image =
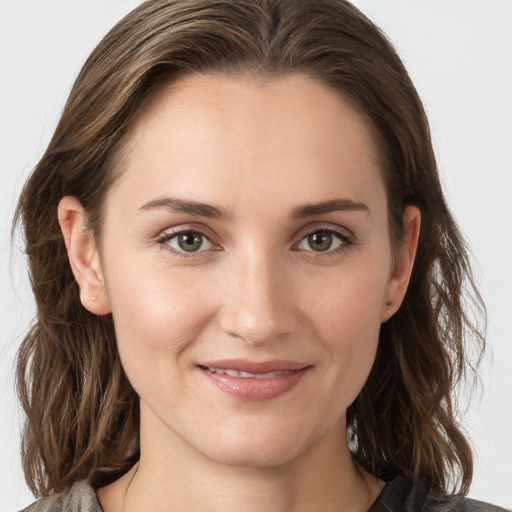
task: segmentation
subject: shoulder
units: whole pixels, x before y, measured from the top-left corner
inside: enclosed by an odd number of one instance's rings
[[[102,512],[102,510],[94,490],[87,482],[82,481],[74,484],[69,490],[49,496],[49,497],[40,499],[19,512]]]
[[[458,502],[455,507],[448,510],[452,510],[456,512],[507,512],[507,510],[503,508],[484,502],[467,498],[465,498]]]
[[[505,509],[486,503],[468,498],[463,498],[455,496],[451,496],[435,490],[430,486],[424,483],[416,488],[414,488],[410,480],[402,476],[399,476],[387,483],[379,496],[368,512],[507,512]]]

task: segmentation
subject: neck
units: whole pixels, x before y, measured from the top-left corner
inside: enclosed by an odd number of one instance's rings
[[[183,510],[194,512],[239,512],[260,512],[264,510],[271,512],[311,512],[320,510],[328,512],[359,512],[368,510],[382,488],[383,484],[356,467],[349,452],[344,421],[340,421],[336,426],[309,449],[293,459],[277,466],[255,466],[227,465],[208,459],[178,438],[173,438],[169,443],[169,431],[165,433],[165,439],[155,433],[155,428],[151,428],[151,436],[144,436],[144,428],[141,429],[141,459],[137,466],[121,479],[108,487],[97,491],[105,511],[139,512],[146,510],[157,512],[169,512]]]

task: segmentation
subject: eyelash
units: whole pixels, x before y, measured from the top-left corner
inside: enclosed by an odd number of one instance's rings
[[[174,249],[167,243],[177,236],[187,233],[199,234],[211,243],[215,248],[215,246],[206,233],[199,229],[182,228],[171,232],[165,232],[160,236],[156,238],[155,242],[163,249],[175,256],[182,258],[198,257],[198,255],[205,251],[199,251],[187,253],[188,252],[181,252]]]
[[[340,230],[330,227],[319,227],[308,232],[301,236],[300,241],[293,245],[297,246],[308,237],[316,233],[325,233],[333,235],[340,241],[340,246],[332,250],[320,251],[305,251],[313,258],[334,256],[341,252],[356,244],[352,236]],[[207,240],[215,247],[215,245],[204,231],[196,229],[183,228],[175,231],[162,233],[162,235],[156,238],[155,242],[163,249],[175,256],[182,258],[190,258],[199,257],[200,254],[209,251],[181,252],[174,249],[167,242],[178,236],[186,233],[199,234]],[[212,250],[220,250],[215,248]]]
[[[355,245],[355,241],[352,235],[346,233],[346,232],[330,227],[318,227],[302,235],[299,241],[295,246],[299,245],[304,240],[308,237],[316,233],[324,233],[332,235],[339,240],[340,244],[338,247],[324,251],[318,251],[310,250],[304,252],[308,253],[308,257],[315,258],[323,258],[336,256],[343,252],[347,251],[350,247]]]

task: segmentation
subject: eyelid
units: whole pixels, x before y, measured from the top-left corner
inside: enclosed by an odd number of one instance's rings
[[[192,225],[179,225],[165,230],[155,237],[154,242],[170,253],[180,257],[199,257],[212,251],[220,250],[220,245],[211,239],[216,237],[209,234],[210,230],[203,226],[199,227]],[[208,249],[194,252],[179,251],[167,244],[166,242],[183,233],[195,233],[199,234],[208,240],[212,246]]]
[[[352,231],[344,227],[339,226],[328,223],[319,223],[310,224],[300,229],[294,236],[294,238],[301,240],[305,237],[318,231],[325,231],[340,235],[344,239],[356,240]]]
[[[188,224],[168,228],[155,237],[154,242],[172,254],[182,257],[199,257],[204,256],[209,252],[222,250],[221,244],[214,241],[215,235],[209,233],[212,231],[202,224]],[[292,245],[292,250],[297,252],[301,251],[309,253],[313,257],[333,255],[348,248],[356,244],[356,240],[353,233],[346,228],[336,225],[320,223],[316,223],[313,225],[308,225],[300,229],[294,237],[297,241]],[[192,232],[201,234],[211,243],[213,247],[209,249],[190,253],[178,251],[166,244],[168,240],[184,232]],[[334,234],[341,241],[341,245],[335,249],[322,252],[318,251],[299,249],[297,247],[306,237],[318,231],[323,231]]]
[[[201,234],[207,238],[213,243],[215,243],[213,239],[217,238],[214,232],[209,228],[205,225],[201,223],[186,223],[168,227],[159,232],[154,238],[155,240],[162,239],[166,237],[170,238],[175,235],[185,232],[195,232]]]
[[[334,255],[341,251],[345,250],[349,247],[355,245],[356,241],[354,235],[350,230],[338,226],[334,226],[331,224],[324,224],[320,223],[313,226],[310,225],[300,230],[298,236],[297,234],[298,240],[293,246],[293,250],[298,251],[304,251],[314,257]],[[320,251],[307,250],[298,248],[298,245],[307,237],[319,231],[324,231],[332,234],[338,238],[341,242],[340,246],[332,250]]]

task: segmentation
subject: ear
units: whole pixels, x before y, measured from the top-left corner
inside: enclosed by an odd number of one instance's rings
[[[409,282],[418,243],[420,229],[421,215],[419,209],[414,206],[407,206],[404,212],[403,221],[404,235],[400,246],[396,252],[392,271],[386,287],[386,292],[385,301],[381,313],[381,322],[387,321],[399,308],[405,296]]]
[[[107,297],[99,255],[92,230],[86,226],[85,217],[85,212],[80,202],[74,197],[66,196],[61,199],[58,208],[58,218],[65,242],[72,271],[79,286],[80,292],[80,299],[84,307],[92,313],[99,315],[104,315],[111,312],[110,305]]]

